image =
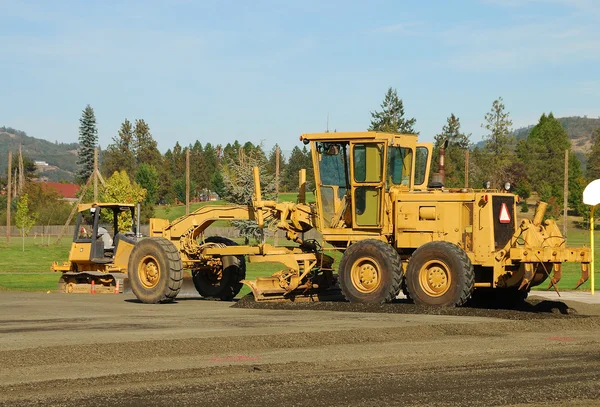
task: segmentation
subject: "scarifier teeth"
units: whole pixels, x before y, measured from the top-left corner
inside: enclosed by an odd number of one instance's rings
[[[590,269],[589,264],[585,263],[581,263],[581,277],[577,283],[577,284],[574,289],[577,289],[589,279],[590,275]]]

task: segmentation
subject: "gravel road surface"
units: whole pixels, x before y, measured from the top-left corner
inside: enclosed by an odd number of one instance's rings
[[[17,406],[266,406],[600,406],[600,305],[533,299],[520,310],[493,310],[481,308],[427,309],[402,302],[381,306],[366,306],[344,303],[298,304],[258,304],[245,299],[236,304],[187,298],[172,304],[148,305],[137,302],[132,295],[77,295],[22,293],[0,293],[0,405]]]

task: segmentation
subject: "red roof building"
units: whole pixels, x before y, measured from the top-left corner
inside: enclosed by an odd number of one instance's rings
[[[51,188],[57,191],[61,195],[62,195],[65,200],[77,200],[77,194],[81,187],[76,184],[71,184],[51,182],[42,182],[41,185],[43,189]]]

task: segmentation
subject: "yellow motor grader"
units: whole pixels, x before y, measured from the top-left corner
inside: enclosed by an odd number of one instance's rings
[[[196,288],[202,296],[231,300],[246,283],[257,301],[300,300],[316,300],[326,298],[338,289],[349,302],[383,303],[392,301],[402,289],[416,304],[443,306],[461,306],[473,295],[492,295],[514,302],[525,299],[529,289],[551,277],[551,286],[559,282],[564,261],[581,263],[582,276],[579,285],[589,277],[590,251],[587,247],[567,247],[558,227],[553,220],[543,220],[546,204],[540,204],[532,221],[516,219],[517,198],[514,194],[491,189],[447,189],[440,183],[428,184],[433,143],[418,143],[417,136],[370,132],[302,134],[301,140],[312,148],[316,203],[308,205],[304,199],[305,179],[301,171],[298,203],[262,200],[258,168],[254,172],[255,187],[252,205],[206,206],[171,222],[163,219],[150,219],[150,237],[135,241],[121,251],[116,246],[112,262],[105,264],[105,271],[126,267],[130,285],[137,298],[146,303],[169,302],[177,297],[182,284],[184,270],[191,271]],[[277,247],[267,244],[240,246],[223,237],[204,237],[206,229],[216,220],[254,220],[262,227],[269,218],[297,246]],[[246,260],[252,262],[277,262],[283,264],[284,269],[268,277],[245,280]],[[337,270],[334,274],[332,257],[325,254],[328,249],[344,252]],[[303,234],[313,228],[320,232],[323,240],[303,240]]]

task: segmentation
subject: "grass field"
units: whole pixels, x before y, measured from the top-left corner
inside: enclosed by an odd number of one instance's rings
[[[25,252],[21,248],[21,238],[12,237],[8,246],[5,239],[0,240],[0,291],[40,291],[55,290],[59,276],[58,273],[49,272],[50,265],[54,261],[62,262],[67,260],[71,242],[68,238],[64,238],[59,244],[43,245],[40,238],[29,237],[25,239]],[[281,269],[282,265],[275,263],[247,263],[247,279],[253,279],[260,276],[266,276]],[[572,289],[580,277],[580,268],[578,264],[565,264],[563,268],[563,276],[558,289],[565,290]],[[578,246],[589,245],[589,231],[574,229],[570,229],[568,233],[568,246]],[[600,235],[596,234],[596,246],[595,259],[596,265],[600,265]],[[595,289],[600,292],[600,266],[596,266],[595,283]],[[327,252],[333,254],[336,261],[335,268],[339,263],[341,255],[336,252]],[[587,281],[579,290],[589,291],[591,282]],[[547,282],[540,286],[533,289],[546,289]],[[247,294],[248,290],[245,286],[241,294]],[[286,240],[279,244],[287,244]]]

